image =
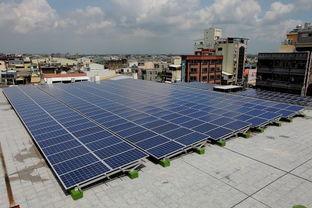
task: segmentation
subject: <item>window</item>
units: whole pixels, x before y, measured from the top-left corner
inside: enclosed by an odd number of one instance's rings
[[[209,72],[214,72],[215,70],[215,68],[211,68],[210,67]]]
[[[218,51],[222,51],[222,48],[218,48]]]
[[[197,72],[197,68],[191,68],[190,73],[192,74],[196,74]]]
[[[207,73],[208,72],[208,68],[202,68],[202,73]]]
[[[196,81],[195,82],[197,81],[197,77],[193,76],[191,76],[190,79],[191,83],[192,82]]]
[[[202,76],[202,81],[207,82],[208,78],[207,76]]]
[[[214,80],[215,78],[215,76],[213,75],[209,77],[209,80]]]

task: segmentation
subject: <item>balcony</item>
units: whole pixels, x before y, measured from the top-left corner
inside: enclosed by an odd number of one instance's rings
[[[275,74],[289,74],[289,69],[285,68],[273,68],[272,72]]]
[[[301,69],[303,68],[299,69],[297,68],[293,68],[289,70],[289,73],[292,75],[300,75],[304,76],[305,74],[306,69]]]

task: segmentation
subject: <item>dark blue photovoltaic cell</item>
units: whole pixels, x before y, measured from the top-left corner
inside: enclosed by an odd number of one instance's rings
[[[138,124],[142,124],[151,122],[156,120],[156,118],[154,117],[148,117],[138,120],[134,121]]]
[[[59,163],[63,161],[83,155],[89,153],[89,152],[86,148],[82,146],[78,146],[77,148],[74,148],[64,151],[48,156],[48,158],[51,162],[53,164]]]
[[[87,165],[98,161],[99,160],[90,153],[85,155],[71,159],[61,163],[54,165],[54,168],[59,175],[61,175],[67,172],[69,172]]]
[[[218,126],[213,124],[207,123],[205,123],[201,125],[194,128],[193,129],[193,130],[204,133],[205,132],[209,131],[218,127]]]
[[[129,162],[136,161],[146,156],[145,155],[145,154],[140,151],[136,149],[134,149],[127,152],[120,154],[117,155],[109,158],[105,160],[104,161],[113,168],[116,168],[121,167],[129,163]]]
[[[44,140],[55,137],[67,134],[69,133],[65,130],[63,129],[55,131],[52,132],[48,132],[43,134],[38,135],[34,135],[38,141],[43,140]]]
[[[198,126],[202,124],[204,124],[204,122],[199,120],[191,120],[191,121],[180,124],[185,127],[192,128]]]
[[[213,139],[218,140],[225,136],[226,136],[232,132],[231,130],[221,127],[217,128],[205,133],[206,134],[212,138]]]
[[[170,141],[170,140],[162,136],[158,135],[157,136],[141,141],[135,144],[138,146],[144,149],[148,149],[158,145],[161,144],[165,143]]]
[[[258,126],[260,126],[266,124],[267,120],[265,119],[254,117],[256,118],[249,119],[247,122],[251,123],[253,127]]]
[[[265,113],[265,111],[259,110],[252,110],[245,113],[245,114],[253,116],[258,116]]]
[[[178,118],[170,121],[173,123],[178,124],[184,123],[191,120],[191,118],[184,116],[182,116]]]
[[[290,117],[294,115],[296,113],[293,111],[284,110],[280,110],[275,113],[278,113],[280,114],[284,117]]]
[[[163,134],[165,136],[171,139],[175,139],[187,134],[191,133],[192,131],[188,129],[184,128],[179,128],[174,130],[173,130]]]
[[[168,125],[159,126],[161,127],[153,128],[152,130],[158,133],[164,133],[171,130],[175,129],[179,127],[178,125],[170,124],[166,124]]]
[[[104,173],[109,171],[109,169],[103,163],[99,162],[95,163],[94,163],[71,172],[60,176],[61,180],[62,180],[66,187],[71,187],[77,184],[77,181],[86,181],[98,176]]]
[[[120,136],[127,137],[143,131],[145,130],[144,128],[137,126],[124,130],[118,132],[118,133]]]
[[[235,117],[234,116],[235,119],[243,121],[246,121],[254,117],[251,117],[253,116],[243,114]]]
[[[250,125],[250,123],[241,121],[236,121],[229,123],[223,126],[226,128],[234,130],[238,130],[249,127]]]
[[[86,144],[90,142],[92,142],[102,139],[107,138],[113,135],[110,135],[112,134],[107,131],[103,131],[99,132],[92,134],[82,137],[79,138],[80,141]]]
[[[74,137],[68,134],[64,135],[58,137],[55,137],[50,139],[39,141],[38,140],[39,145],[43,147],[47,147],[60,143],[67,142],[71,140],[74,140]]]
[[[233,119],[225,117],[221,117],[221,118],[211,121],[210,123],[222,126],[235,120],[233,120]]]
[[[187,135],[181,137],[175,140],[176,141],[181,143],[185,145],[192,145],[199,142],[203,141],[207,139],[207,135],[201,134],[196,132],[192,132],[194,133],[191,133]]]
[[[219,118],[221,118],[221,116],[214,114],[210,114],[210,113],[200,118],[199,119],[203,121],[209,122],[215,120]]]
[[[260,118],[270,119],[274,119],[282,116],[281,115],[281,114],[269,112],[259,115]]]
[[[102,159],[104,159],[112,156],[115,155],[119,154],[119,153],[128,151],[132,149],[133,149],[133,147],[126,143],[122,142],[117,144],[95,151],[97,152],[94,153]]]
[[[161,120],[157,120],[143,125],[144,127],[149,128],[153,128],[167,124],[168,124],[168,122]]]
[[[90,134],[94,134],[94,133],[103,131],[103,129],[97,126],[96,127],[88,128],[89,129],[85,129],[78,131],[72,133],[77,137],[82,137]]]
[[[120,131],[131,128],[135,127],[136,125],[132,123],[128,122],[118,125],[116,125],[112,127],[109,128],[110,130],[115,131]],[[104,126],[106,126],[105,124]]]
[[[42,151],[46,154],[44,155],[48,155],[52,154],[66,150],[79,146],[81,146],[81,144],[75,140],[70,140],[70,141],[57,144],[56,144],[52,146],[46,147],[48,148],[43,148]]]
[[[129,137],[126,137],[128,141],[135,143],[136,143],[147,138],[149,138],[157,135],[157,134],[151,131],[147,130],[145,131],[144,131],[140,133],[133,135]]]
[[[179,150],[182,148],[183,148],[183,146],[175,142],[171,141],[166,143],[165,143],[161,145],[155,147],[148,150],[148,152],[154,156],[154,157],[158,158],[162,158]]]
[[[122,142],[124,140],[121,140],[121,139],[114,136],[111,136],[100,140],[98,140],[94,142],[86,144],[86,146],[92,150],[93,151],[95,151],[104,147],[105,147],[118,143]]]
[[[286,108],[286,110],[293,111],[295,112],[300,111],[304,109],[304,107],[298,106],[290,106]]]

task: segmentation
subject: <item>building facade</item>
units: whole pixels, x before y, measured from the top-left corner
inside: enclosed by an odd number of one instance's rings
[[[262,89],[271,90],[294,93],[303,95],[307,95],[311,94],[312,89],[311,69],[311,52],[286,52],[284,53],[281,52],[277,53],[259,53],[258,58],[257,72],[256,87]]]
[[[243,82],[243,74],[245,66],[246,59],[247,43],[247,39],[243,38],[239,38],[229,37],[227,38],[218,40],[215,45],[216,49],[216,55],[222,55],[223,57],[222,69],[223,75],[227,76],[228,77],[226,85],[227,84],[242,84]]]
[[[211,49],[215,49],[215,55],[223,56],[222,70],[223,84],[242,84],[243,80],[243,73],[245,66],[247,50],[248,39],[245,38],[233,37],[222,38],[222,30],[217,28],[211,28],[204,30],[204,39],[195,41],[194,48],[195,53],[202,50]]]
[[[188,55],[182,56],[182,76],[184,76],[184,81],[187,82],[203,82],[217,84],[221,84],[222,69],[222,65],[223,57],[221,56],[214,55],[210,55],[211,52],[208,50],[203,50],[202,53],[197,52],[196,55]]]

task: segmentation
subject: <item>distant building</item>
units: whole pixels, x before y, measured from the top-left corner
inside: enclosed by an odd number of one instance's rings
[[[85,81],[89,81],[89,77],[84,73],[70,73],[66,74],[44,74],[43,77],[44,82],[48,84],[59,83],[67,83],[76,82]]]
[[[211,49],[212,50],[202,50],[201,52],[197,51],[195,55],[186,55],[182,56],[182,77],[183,81],[188,82],[203,82],[217,84],[221,84],[222,69],[222,65],[223,57],[224,56],[212,55],[215,51]]]
[[[289,92],[304,95],[312,95],[312,79],[311,75],[312,69],[311,62],[312,64],[311,52],[293,52],[291,53],[287,52],[281,53],[259,53],[258,58],[257,74],[256,87],[261,89],[281,91],[285,92]]]
[[[227,37],[229,38],[221,39],[217,40],[215,47],[216,47],[216,55],[222,55],[223,57],[222,69],[222,73],[228,77],[226,84],[242,84],[243,80],[243,74],[245,66],[246,57],[247,45],[247,39],[243,38]]]
[[[178,82],[182,81],[181,72],[181,64],[179,65],[171,64],[173,65],[169,65],[168,69],[166,69],[163,73],[163,82],[169,82],[171,83]]]
[[[119,68],[126,68],[127,66],[127,60],[125,59],[111,59],[113,60],[109,60],[105,63],[107,64],[107,68],[110,70],[115,70]]]
[[[311,23],[305,23],[304,26],[300,25],[297,25],[295,29],[292,30],[286,34],[286,38],[283,42],[280,48],[280,52],[285,52],[304,51],[312,51],[312,27]]]
[[[129,68],[134,67],[138,67],[138,61],[134,60],[128,60],[128,67],[131,67]]]
[[[3,71],[7,69],[6,66],[6,65],[4,61],[0,61],[0,71]]]
[[[195,53],[204,49],[215,49],[215,55],[223,56],[222,70],[223,82],[225,84],[242,84],[243,80],[243,73],[245,66],[248,39],[244,38],[236,37],[232,37],[222,38],[222,30],[217,28],[211,28],[204,30],[204,39],[198,40],[194,43],[194,49]]]
[[[143,81],[144,80],[153,81],[158,81],[159,83],[162,79],[162,74],[163,70],[158,68],[153,68],[155,69],[143,69],[141,73]]]
[[[180,56],[173,56],[171,62],[172,64],[177,66],[178,65],[182,66],[181,65],[182,61],[182,57]]]

